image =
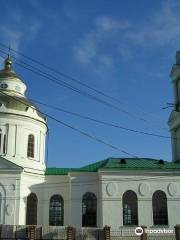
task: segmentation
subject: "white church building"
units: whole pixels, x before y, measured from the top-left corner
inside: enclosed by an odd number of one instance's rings
[[[161,160],[142,158],[110,158],[85,166],[78,168],[47,168],[45,164],[45,153],[47,126],[46,118],[38,110],[34,104],[25,97],[26,86],[23,81],[12,69],[12,61],[10,57],[5,60],[4,67],[0,72],[0,224],[19,225],[24,225],[35,224],[39,225],[64,226],[71,225],[75,227],[102,227],[106,225],[116,228],[123,226],[129,226],[144,225],[149,227],[156,226],[167,226],[172,227],[180,222],[180,101],[180,52],[177,52],[177,60],[172,69],[171,76],[174,88],[175,100],[174,109],[171,114],[168,122],[172,137],[172,145],[173,161],[169,162]]]

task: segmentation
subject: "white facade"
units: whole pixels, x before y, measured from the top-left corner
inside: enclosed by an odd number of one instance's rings
[[[133,191],[137,198],[137,225],[145,225],[149,227],[155,225],[154,215],[153,194],[157,191],[163,192],[166,197],[167,209],[167,225],[171,227],[180,223],[180,163],[169,163],[161,161],[149,159],[108,159],[95,164],[74,170],[69,169],[45,169],[45,140],[47,129],[46,119],[28,99],[24,95],[26,87],[20,78],[11,69],[12,60],[8,57],[5,62],[5,69],[0,72],[0,155],[0,224],[10,224],[23,225],[27,224],[28,206],[33,209],[31,213],[37,210],[36,224],[41,225],[50,225],[50,201],[54,195],[63,197],[63,207],[61,212],[63,221],[62,225],[71,225],[77,227],[82,227],[82,214],[87,210],[82,203],[83,197],[86,193],[91,193],[95,196],[97,205],[96,210],[96,226],[101,227],[108,225],[114,228],[119,228],[129,221],[126,217],[132,218],[132,214],[129,209],[126,216],[123,212],[128,204],[124,204],[124,196],[127,191]],[[175,109],[172,113],[169,122],[170,127],[172,134],[180,139],[180,122],[179,109]],[[180,159],[180,154],[178,145],[179,143],[174,136],[173,147],[174,161]],[[32,204],[28,205],[28,196],[33,193],[36,197],[37,209]],[[180,66],[176,65],[173,69],[172,74],[176,79],[180,70]]]
[[[100,171],[97,173],[70,173],[66,176],[51,176],[45,177],[42,175],[33,175],[29,173],[24,173],[23,170],[4,161],[4,165],[1,166],[1,174],[0,180],[1,184],[0,189],[3,201],[1,204],[1,223],[10,224],[18,224],[22,225],[26,224],[26,218],[27,196],[32,192],[36,194],[38,199],[38,204],[37,225],[49,225],[49,205],[51,196],[58,194],[62,196],[64,200],[64,225],[72,225],[76,227],[82,227],[82,197],[87,192],[93,192],[97,197],[97,226],[102,227],[106,225],[112,226],[114,228],[118,228],[123,225],[123,210],[122,195],[128,190],[132,190],[137,194],[138,202],[138,224],[140,225],[153,226],[152,194],[157,190],[161,190],[164,191],[167,197],[168,215],[168,225],[171,227],[180,222],[180,176],[179,172],[170,172],[163,173],[140,171],[130,173],[129,171],[122,172],[106,171]]]

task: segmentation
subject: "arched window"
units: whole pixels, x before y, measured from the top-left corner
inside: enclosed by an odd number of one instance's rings
[[[6,134],[4,135],[3,146],[3,154],[7,153],[6,152]]]
[[[64,201],[62,197],[63,196],[58,195],[54,195],[50,198],[49,213],[49,225],[54,226],[63,226],[64,224]]]
[[[30,134],[29,136],[28,134],[28,140],[27,153],[27,157],[34,158],[34,152],[35,142],[34,135]]]
[[[26,225],[37,225],[37,208],[38,200],[36,194],[32,193],[29,195],[28,195],[27,199],[27,203],[26,218]]]
[[[137,197],[136,193],[130,190],[127,190],[123,195],[123,225],[138,225],[138,206]]]
[[[152,198],[153,212],[153,221],[154,225],[168,225],[168,220],[167,203],[167,199],[166,194],[162,191],[159,190],[154,193]]]
[[[85,227],[96,227],[97,225],[97,199],[94,193],[88,192],[83,196],[82,201],[82,226]]]
[[[0,130],[0,154],[6,154],[7,142],[7,136],[4,130],[3,132],[1,128]]]

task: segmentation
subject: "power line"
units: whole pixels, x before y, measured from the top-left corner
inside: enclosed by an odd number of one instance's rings
[[[14,61],[15,64],[28,70],[45,78],[51,81],[52,82],[69,89],[82,95],[86,97],[101,103],[107,106],[119,111],[132,117],[136,117],[140,120],[145,122],[149,122],[146,119],[140,118],[137,116],[121,108],[117,107],[117,106],[106,101],[86,92],[79,89],[69,84],[64,81],[57,78],[50,74],[45,72],[40,69],[29,64],[13,56],[13,58],[17,60],[18,61]],[[5,54],[7,53],[2,50],[0,50],[3,54]]]
[[[86,119],[102,124],[113,127],[121,129],[128,131],[131,131],[132,132],[141,134],[146,135],[157,137],[169,139],[173,139],[171,137],[163,135],[151,133],[128,128],[118,125],[119,124],[110,123],[103,121],[92,118],[85,116],[79,115],[81,114],[71,112],[63,109],[58,108],[54,106],[51,106],[47,104],[40,102],[36,100],[31,100],[34,101],[42,105],[50,107],[57,110],[65,112],[72,115],[75,115],[82,118]],[[32,69],[27,68],[30,70]],[[33,70],[32,70],[33,72],[35,71]],[[3,53],[5,53],[4,51]],[[19,64],[18,62],[17,64]]]
[[[47,103],[43,103],[37,100],[31,99],[29,99],[40,104],[54,109],[60,111],[73,115],[80,117],[84,119],[90,120],[98,123],[113,127],[121,129],[128,131],[145,135],[153,136],[163,138],[170,139],[171,137],[158,134],[150,133],[143,131],[141,131],[137,130],[124,127],[117,124],[105,122],[105,121],[98,120],[90,117],[79,115],[81,114],[71,112],[61,108],[46,104]],[[20,63],[14,62],[18,64]],[[32,70],[33,72],[35,71],[33,70]],[[28,69],[30,70],[29,67]]]
[[[162,138],[171,139],[171,137],[163,135],[158,134],[150,133],[143,131],[141,131],[137,130],[124,127],[117,124],[105,122],[105,121],[98,120],[90,117],[79,115],[81,114],[71,112],[64,109],[60,108],[50,105],[49,105],[45,103],[43,103],[37,100],[31,99],[33,101],[45,106],[50,107],[56,110],[60,111],[73,115],[80,117],[84,119],[90,120],[98,123],[113,127],[122,129],[128,131],[145,135],[153,136]],[[20,63],[14,62],[18,64]],[[32,69],[27,68],[30,70]],[[33,70],[32,70],[33,72],[35,71]]]
[[[123,109],[118,107],[117,106],[106,101],[86,92],[79,89],[69,84],[64,81],[59,79],[48,73],[44,72],[40,69],[35,67],[20,60],[13,56],[13,58],[17,60],[18,61],[14,61],[14,63],[28,70],[45,78],[59,85],[69,89],[78,93],[84,96],[94,100],[101,103],[102,104],[112,108],[119,111],[132,117],[135,117],[140,120],[144,122],[150,123],[152,126],[153,124],[147,120],[129,112],[129,111]],[[3,54],[8,54],[2,50],[0,50]],[[163,128],[160,126],[163,130],[167,130],[164,128]],[[159,127],[159,125],[157,126]],[[20,62],[22,63],[19,63]]]
[[[95,141],[105,145],[111,148],[119,151],[123,153],[132,157],[138,158],[138,157],[122,149],[107,142],[101,139],[96,137],[96,136],[90,134],[75,127],[60,120],[59,120],[52,116],[46,113],[41,112],[40,110],[36,109],[36,111],[43,115],[44,115],[50,119],[51,119],[70,129],[75,131],[81,134],[82,135],[87,137]],[[9,96],[8,97],[13,99],[14,100],[19,102],[33,109],[35,109],[31,107],[33,106],[30,106],[22,101],[16,98],[5,93],[1,90],[0,91],[3,95]]]
[[[98,120],[94,118],[87,116],[82,115],[78,113],[74,112],[61,108],[45,103],[38,101],[40,100],[30,99],[31,101],[44,106],[55,110],[69,114],[74,116],[79,117],[83,119],[92,121],[97,123],[102,124],[106,126],[117,128],[127,131],[128,131],[145,135],[156,137],[168,139],[172,139],[170,138],[172,137],[163,135],[147,132],[138,130],[124,127],[120,125],[113,123],[105,122],[107,121]]]
[[[24,58],[30,60],[30,61],[35,63],[46,69],[48,69],[54,73],[58,74],[59,75],[76,83],[82,86],[86,87],[91,90],[103,96],[121,104],[124,104],[124,102],[123,102],[118,99],[95,88],[81,81],[76,78],[75,78],[56,69],[41,62],[26,55],[21,52],[11,48],[11,52],[12,51],[16,54],[20,55]],[[5,48],[9,50],[9,47],[6,45],[0,42],[0,45]],[[153,115],[153,114],[146,112],[139,107],[138,108],[143,112],[141,113],[146,114]],[[126,105],[128,104],[126,103],[125,103]]]
[[[40,102],[37,100],[33,100],[32,98],[32,101],[34,101],[42,105],[50,107],[54,109],[68,113],[74,115],[78,116],[82,118],[86,119],[99,123],[109,126],[122,129],[128,131],[145,135],[153,136],[163,138],[170,139],[171,137],[166,136],[158,134],[150,133],[146,132],[133,129],[127,128],[116,124],[110,123],[106,123],[108,122],[98,120],[85,116],[79,115],[81,114],[71,112],[63,109],[58,108],[54,106],[51,106],[47,104]],[[23,65],[16,62],[15,63],[17,64],[24,67],[25,68],[31,71],[36,73],[35,71],[28,68],[24,66]],[[43,76],[45,76],[41,74],[41,73],[39,74]],[[32,67],[31,64],[30,67]],[[0,52],[2,51],[1,49]],[[4,51],[3,53],[5,53]],[[34,69],[36,69],[35,67]],[[65,86],[64,84],[63,86]],[[24,62],[23,63],[24,65]]]

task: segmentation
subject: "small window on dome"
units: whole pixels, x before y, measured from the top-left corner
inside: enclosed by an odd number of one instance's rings
[[[27,153],[27,157],[34,158],[34,153],[35,143],[35,139],[33,134],[31,134],[28,136],[28,140]]]
[[[2,89],[6,89],[8,86],[8,84],[4,83],[3,82],[0,86]]]

